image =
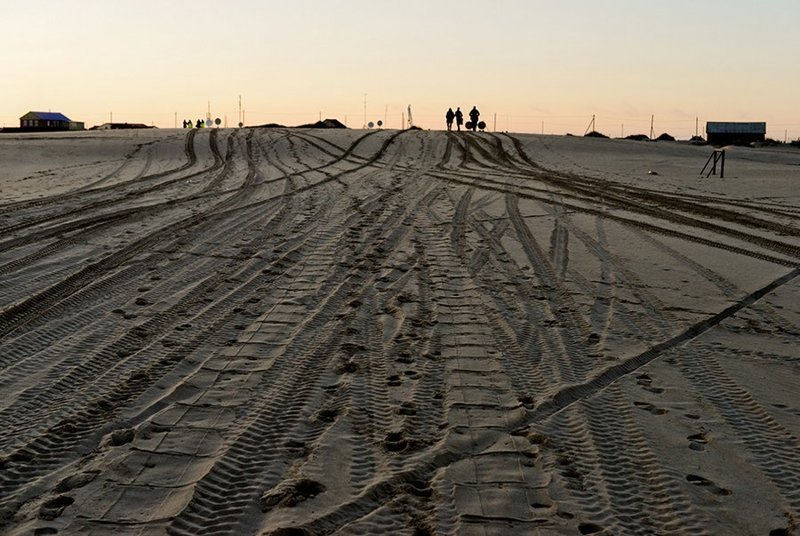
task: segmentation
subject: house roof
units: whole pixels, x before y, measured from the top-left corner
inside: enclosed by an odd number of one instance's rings
[[[706,132],[710,134],[766,134],[766,122],[707,122],[706,128]]]
[[[49,121],[58,121],[68,122],[72,121],[61,113],[47,112],[41,112],[31,111],[26,114],[19,119],[26,120],[35,119]]]

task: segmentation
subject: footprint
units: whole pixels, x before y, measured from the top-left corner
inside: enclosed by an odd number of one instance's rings
[[[652,385],[652,379],[649,375],[645,373],[637,376],[637,384],[641,386],[645,390],[652,392],[656,394],[660,394],[664,392],[664,388],[654,387]]]
[[[526,396],[523,396],[518,399],[523,406],[527,409],[530,410],[534,409],[535,405],[535,401],[534,397],[529,395],[524,395]]]
[[[655,415],[663,415],[669,412],[665,409],[659,408],[650,403],[644,402],[634,401],[634,405],[639,408],[649,412]]]
[[[705,451],[705,445],[709,442],[704,432],[699,432],[701,433],[694,434],[687,437],[690,442],[689,447],[690,449],[698,451]]]
[[[412,416],[417,414],[416,404],[413,402],[403,402],[398,410],[399,414],[408,416]]]
[[[125,429],[117,430],[112,433],[110,437],[110,444],[113,446],[121,446],[126,444],[132,442],[135,436],[135,430],[131,428],[132,429]]]
[[[596,524],[592,523],[580,523],[578,527],[579,532],[584,535],[590,534],[594,534],[602,532],[606,529]]]
[[[74,503],[74,498],[64,495],[62,495],[48,501],[41,506],[39,513],[39,518],[45,520],[52,520],[58,518],[66,508]]]
[[[272,490],[262,496],[260,501],[262,513],[268,512],[277,506],[284,507],[293,507],[322,493],[326,490],[325,486],[319,482],[308,479],[302,479],[295,481],[282,483]]]
[[[406,449],[408,445],[407,441],[404,437],[402,432],[397,431],[395,432],[389,432],[383,444],[385,449],[391,452],[400,452]]]
[[[327,423],[331,423],[335,421],[339,413],[337,409],[332,408],[330,409],[323,409],[318,412],[316,416],[317,420],[323,422]]]
[[[703,477],[693,474],[689,474],[686,478],[688,482],[694,485],[707,489],[711,492],[715,494],[724,496],[732,494],[731,490],[725,489],[718,486],[711,481]]]
[[[85,486],[94,480],[99,473],[99,471],[89,471],[87,472],[79,473],[64,478],[56,485],[55,490],[58,492],[65,492],[80,488]]]

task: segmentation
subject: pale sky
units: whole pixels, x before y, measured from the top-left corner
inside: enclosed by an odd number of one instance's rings
[[[0,50],[0,124],[16,127],[26,111],[58,111],[89,126],[113,119],[173,128],[175,119],[205,117],[210,100],[212,117],[226,118],[231,127],[237,122],[240,94],[247,124],[279,123],[293,125],[333,116],[358,129],[364,124],[364,97],[366,93],[368,121],[387,120],[387,127],[400,128],[403,113],[410,104],[416,123],[424,128],[442,129],[447,107],[479,108],[490,129],[504,130],[531,132],[583,134],[595,113],[597,130],[615,136],[649,132],[651,115],[655,115],[655,130],[684,138],[695,133],[695,118],[704,121],[766,121],[770,138],[800,138],[800,70],[797,59],[800,0],[544,0],[134,0],[0,0],[2,43]]]

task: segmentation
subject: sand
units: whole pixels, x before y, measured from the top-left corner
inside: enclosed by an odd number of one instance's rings
[[[649,534],[797,534],[800,523],[800,223],[800,150],[728,148],[725,178],[698,175],[712,149],[680,143],[481,133],[356,130],[221,129],[124,131],[0,136],[0,532],[11,534],[234,535],[387,534],[410,535]]]

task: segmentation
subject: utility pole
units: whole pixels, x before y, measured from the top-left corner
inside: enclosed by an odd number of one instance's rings
[[[237,124],[239,124],[243,123],[242,110],[241,95],[239,95],[238,103],[239,109],[238,121]]]
[[[588,134],[590,132],[594,132],[595,130],[595,118],[596,118],[595,114],[593,114],[592,119],[589,125],[586,130],[584,135]]]
[[[496,128],[497,120],[497,114],[495,113],[494,112],[493,130],[495,132],[497,132],[497,126]]]
[[[695,137],[698,137],[699,135],[699,117],[696,117],[696,126]]]
[[[650,135],[650,139],[653,140],[654,138],[654,115],[651,115],[651,122]]]
[[[624,138],[624,123],[622,123],[621,126],[621,138]]]

